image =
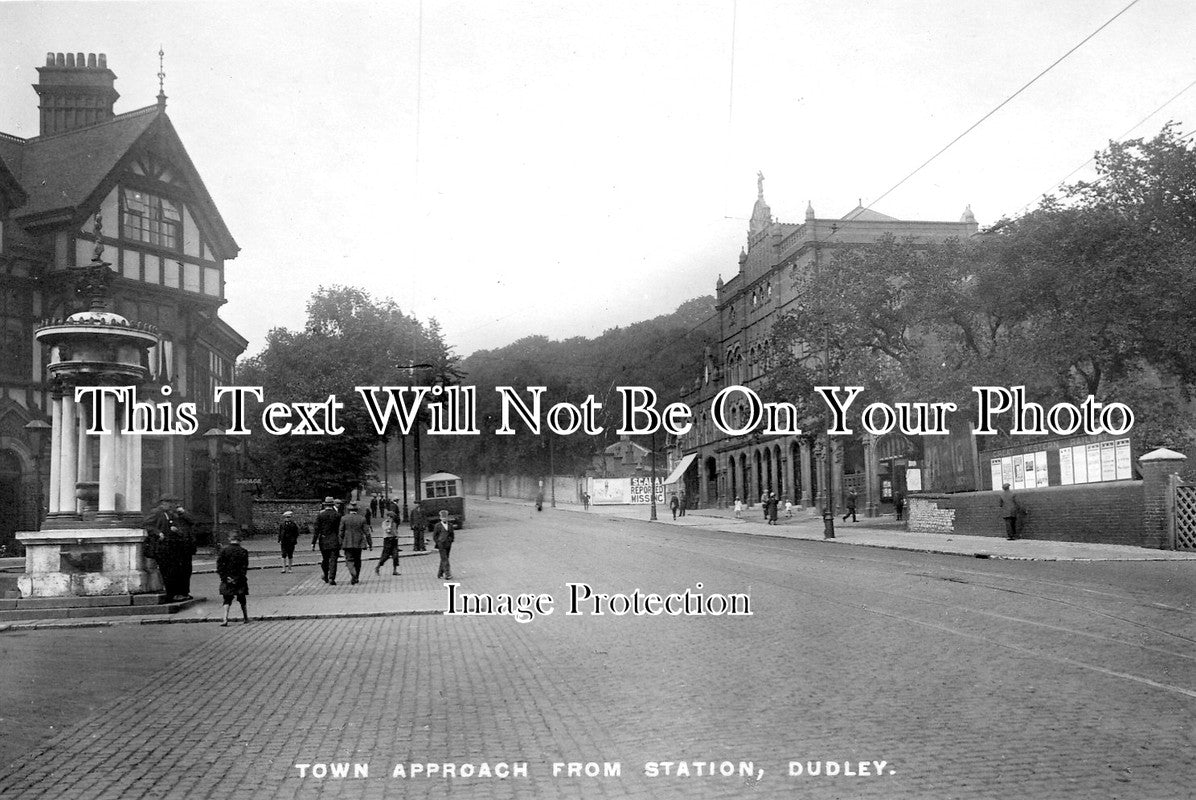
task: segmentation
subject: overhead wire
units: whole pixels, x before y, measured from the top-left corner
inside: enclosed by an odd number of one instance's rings
[[[928,166],[1051,71],[1142,0],[1131,0],[1128,4],[1039,72],[930,157],[867,205],[860,204],[863,209],[869,209],[891,194]],[[645,365],[698,329],[716,318],[720,312],[716,310],[683,333],[668,341],[639,363]],[[729,95],[728,105],[730,126],[733,113],[733,80],[734,74],[735,34],[737,1],[733,10]],[[581,366],[582,362],[572,360],[565,362],[555,362],[550,359],[535,358],[539,363],[564,363]],[[842,230],[841,226],[833,226],[829,235],[823,240],[824,244]],[[475,354],[469,358],[476,357],[487,358],[483,354]],[[491,357],[492,360],[509,360],[502,357]],[[583,364],[587,366],[606,366],[594,364]]]
[[[1142,0],[1132,0],[1127,5],[1019,88],[1012,94],[953,139],[928,159],[869,204],[868,208],[882,200],[937,159],[948,150],[1048,73]]]
[[[1157,107],[1117,137],[1117,141],[1124,139],[1151,118],[1196,86],[1196,79],[1173,95],[1166,101]],[[1034,197],[1038,198],[1051,194],[1082,169],[1094,162],[1095,156],[1089,158],[1047,189]],[[1019,214],[1028,209],[1034,201],[1032,200],[1018,208],[1015,214]],[[1181,138],[1181,142],[1196,135],[1196,131]]]

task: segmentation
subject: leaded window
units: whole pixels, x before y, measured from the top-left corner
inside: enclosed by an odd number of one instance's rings
[[[146,192],[128,189],[123,192],[122,215],[122,239],[141,242],[171,250],[179,250],[181,241],[181,218],[179,207],[168,199]]]

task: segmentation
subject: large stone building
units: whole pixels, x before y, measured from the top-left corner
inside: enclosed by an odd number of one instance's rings
[[[246,340],[218,316],[225,299],[225,265],[239,250],[166,112],[166,95],[160,91],[155,105],[115,114],[115,75],[107,66],[105,55],[49,53],[34,86],[40,112],[40,134],[29,139],[0,133],[0,545],[11,545],[14,531],[38,528],[43,511],[49,459],[34,450],[26,423],[48,419],[47,356],[33,340],[40,319],[65,317],[77,309],[75,274],[92,260],[98,241],[112,272],[109,309],[131,321],[156,325],[160,339],[148,355],[151,381],[140,393],[143,400],[163,402],[162,387],[171,387],[171,400],[195,402],[200,413],[201,432],[219,421],[212,400],[213,386],[232,382],[234,362],[247,346]],[[148,508],[160,494],[174,494],[199,518],[209,517],[209,461],[203,437],[145,436],[143,449],[142,508]],[[232,469],[221,469],[220,511],[234,507]]]
[[[749,224],[747,245],[739,255],[737,273],[729,280],[716,282],[719,320],[719,345],[707,353],[703,374],[681,397],[695,412],[693,429],[679,440],[685,492],[692,506],[726,506],[738,496],[751,504],[767,491],[809,508],[818,502],[818,486],[826,486],[812,436],[727,436],[713,424],[710,412],[711,400],[727,385],[759,389],[768,372],[769,339],[774,322],[785,313],[799,313],[804,301],[801,277],[830,266],[836,249],[876,242],[888,234],[900,239],[931,240],[972,236],[978,227],[969,207],[958,222],[898,220],[859,205],[841,218],[818,218],[810,205],[801,224],[776,221],[764,198],[762,174],[758,180],[758,195]],[[886,479],[881,473],[908,456],[906,442],[895,436],[884,442],[867,442],[868,453],[857,443],[847,445],[833,438],[833,493],[857,490],[863,503],[870,496],[874,512]]]

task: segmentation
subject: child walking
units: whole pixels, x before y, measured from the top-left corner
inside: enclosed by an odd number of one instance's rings
[[[247,550],[240,543],[240,534],[234,533],[229,536],[229,543],[221,551],[217,559],[217,573],[220,578],[219,590],[223,600],[223,616],[222,627],[227,627],[231,604],[235,597],[241,608],[244,625],[250,621],[247,609],[247,596],[248,592],[247,575],[249,558]]]

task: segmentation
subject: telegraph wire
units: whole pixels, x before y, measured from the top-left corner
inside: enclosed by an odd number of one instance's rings
[[[1118,141],[1123,140],[1135,130],[1176,100],[1196,86],[1196,80],[1194,80],[1117,137]],[[1038,194],[1035,198],[1045,196],[1054,192],[1077,173],[1095,161],[1095,156],[1089,158],[1055,183],[1048,189]],[[1032,200],[1019,207],[1017,214],[1028,210],[1034,201]],[[1181,138],[1181,142],[1196,135],[1196,131]]]
[[[1124,8],[1075,45],[999,104],[961,133],[928,159],[869,204],[868,209],[882,200],[927,166],[1040,79],[1138,3],[1141,0],[1132,0]]]
[[[1128,4],[1028,81],[912,171],[863,208],[870,209],[916,175],[1034,84],[1141,1],[1132,0]],[[698,329],[716,318],[720,314],[717,310],[683,333],[660,346],[649,356],[641,360],[637,366],[645,365]],[[731,79],[729,89],[729,127],[733,120],[733,85],[737,0],[733,5],[731,60]],[[557,363],[577,366],[606,367],[606,364],[586,364],[574,360],[558,361],[528,356],[539,363]],[[823,244],[839,232],[842,227],[833,229]],[[494,355],[491,360],[499,361],[516,360]],[[483,355],[473,354],[469,358],[488,358]]]

